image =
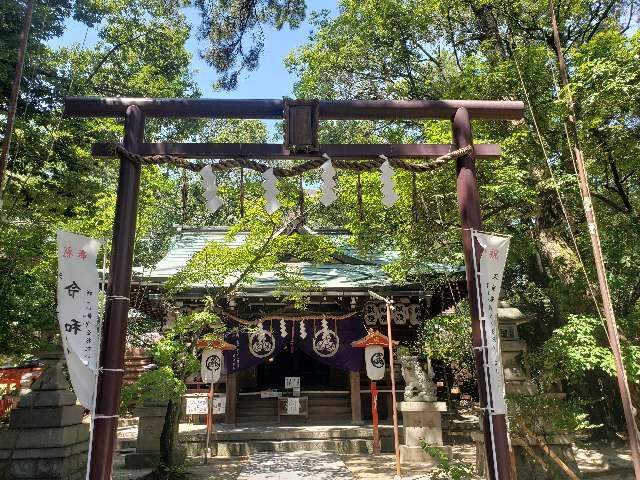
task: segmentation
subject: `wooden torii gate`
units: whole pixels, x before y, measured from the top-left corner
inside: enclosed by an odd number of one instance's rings
[[[471,119],[498,120],[521,120],[525,106],[519,101],[433,100],[426,101],[374,100],[309,101],[285,99],[263,100],[181,99],[72,97],[65,100],[65,115],[69,117],[125,117],[124,146],[129,152],[145,156],[163,154],[186,158],[229,158],[304,159],[320,158],[324,153],[335,159],[370,159],[384,155],[390,158],[433,158],[446,154],[452,147],[447,144],[318,144],[318,128],[320,120],[397,120],[448,119],[452,121],[453,146],[458,149],[472,145]],[[120,164],[107,301],[104,323],[89,475],[90,480],[110,480],[118,419],[117,414],[122,380],[125,343],[141,164],[121,157]],[[487,460],[489,479],[510,480],[512,474],[505,414],[493,414],[487,386],[492,382],[487,376],[476,289],[476,266],[473,259],[471,229],[482,229],[481,216],[475,169],[475,160],[500,157],[500,146],[493,144],[473,145],[473,152],[457,159],[457,194],[461,223],[469,301],[471,306],[472,338]],[[285,136],[283,144],[145,143],[144,134],[145,117],[182,118],[208,118],[275,119],[284,120]],[[93,145],[92,154],[98,156],[113,156],[113,146],[104,142]]]

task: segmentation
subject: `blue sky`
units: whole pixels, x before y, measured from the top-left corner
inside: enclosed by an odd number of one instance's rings
[[[285,29],[278,31],[272,28],[265,28],[265,46],[258,70],[251,72],[245,72],[239,82],[238,88],[232,92],[213,91],[212,86],[216,78],[215,72],[200,59],[198,52],[198,42],[196,36],[197,28],[199,24],[199,17],[195,9],[187,9],[186,14],[193,27],[191,37],[186,46],[192,54],[192,68],[197,71],[196,78],[204,97],[245,98],[280,98],[284,96],[291,96],[294,82],[296,78],[288,73],[283,64],[283,60],[291,50],[305,43],[312,29],[307,20],[296,30]],[[51,41],[50,45],[54,47],[76,43],[81,44],[86,35],[85,45],[89,46],[97,42],[97,30],[89,29],[84,25],[71,20],[67,22],[65,34]],[[326,9],[330,9],[335,16],[337,10],[336,2],[324,0],[307,0],[307,11]]]

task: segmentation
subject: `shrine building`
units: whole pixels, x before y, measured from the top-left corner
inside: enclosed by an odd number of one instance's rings
[[[363,348],[353,348],[350,343],[363,337],[370,328],[387,333],[385,303],[371,299],[370,291],[394,300],[393,338],[406,346],[415,340],[419,324],[449,308],[467,294],[463,268],[431,264],[423,265],[410,281],[398,284],[382,268],[399,257],[398,252],[386,251],[362,256],[349,243],[350,234],[344,230],[332,229],[313,230],[304,224],[282,234],[322,235],[336,246],[336,251],[326,263],[311,263],[302,258],[282,260],[291,271],[296,271],[314,290],[302,293],[309,299],[303,312],[282,298],[283,284],[274,272],[264,272],[231,296],[218,303],[229,331],[223,339],[236,348],[224,353],[223,371],[215,392],[226,392],[225,422],[232,424],[264,423],[283,424],[328,424],[359,423],[369,420],[371,415],[369,383],[365,370]],[[165,282],[183,268],[192,256],[211,242],[234,246],[240,246],[246,237],[241,233],[228,241],[228,227],[185,228],[177,229],[168,252],[152,271],[135,269],[132,285],[132,306],[158,321],[159,329],[170,328],[177,312],[168,310],[163,299]],[[202,283],[173,295],[173,302],[183,314],[202,309],[207,289]],[[378,384],[380,420],[391,419],[389,361],[386,357],[386,375]],[[300,411],[295,416],[283,412],[280,397],[299,396]],[[189,391],[207,391],[197,374],[188,383]],[[396,379],[401,382],[401,370],[396,360]]]

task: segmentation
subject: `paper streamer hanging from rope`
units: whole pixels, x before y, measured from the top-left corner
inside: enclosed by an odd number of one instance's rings
[[[332,204],[337,198],[337,196],[334,190],[336,183],[334,178],[336,171],[332,164],[332,160],[326,154],[322,156],[328,159],[321,167],[322,172],[321,177],[323,181],[322,190],[323,194],[320,200],[323,205],[327,206]]]
[[[394,190],[395,184],[393,177],[393,168],[391,167],[387,158],[383,156],[380,157],[385,159],[384,163],[380,166],[382,186],[383,199],[383,203],[386,207],[390,207],[398,200],[398,196]]]
[[[280,204],[277,198],[278,192],[276,182],[276,178],[273,172],[273,168],[269,168],[269,169],[262,173],[263,180],[262,184],[264,189],[264,196],[266,203],[266,211],[270,214],[272,214],[280,208]]]
[[[204,190],[204,195],[207,201],[207,208],[211,213],[215,213],[224,203],[218,194],[217,179],[209,164],[200,170],[200,174],[202,178],[202,182]]]

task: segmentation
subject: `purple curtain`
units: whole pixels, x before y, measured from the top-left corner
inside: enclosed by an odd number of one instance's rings
[[[363,363],[364,354],[362,349],[351,347],[350,343],[364,336],[366,332],[361,320],[357,318],[337,321],[327,320],[328,332],[322,332],[322,321],[305,320],[306,339],[301,338],[300,334],[301,322],[286,322],[287,337],[282,338],[279,321],[266,322],[263,325],[267,332],[262,339],[244,332],[225,335],[226,341],[236,346],[236,350],[225,352],[225,367],[228,372],[234,372],[254,367],[262,363],[267,362],[269,357],[275,357],[292,343],[291,335],[292,323],[295,327],[293,345],[315,360],[333,367],[347,371],[360,371]],[[256,356],[249,347],[249,340],[253,341],[253,351],[262,356]],[[336,329],[339,347],[335,349]],[[314,350],[314,340],[319,354]],[[273,348],[273,353],[265,354]]]

